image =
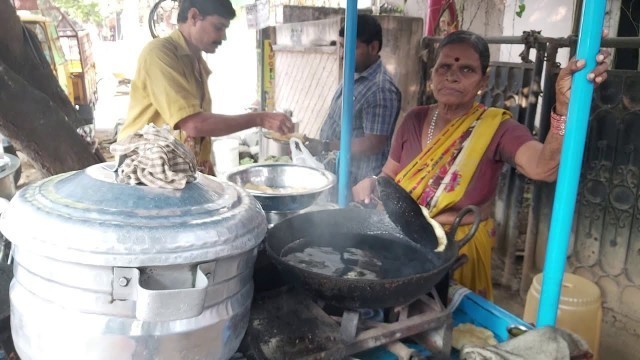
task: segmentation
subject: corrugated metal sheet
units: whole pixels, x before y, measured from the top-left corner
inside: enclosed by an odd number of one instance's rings
[[[312,47],[302,48],[274,48],[276,55],[276,86],[275,103],[276,109],[292,109],[294,120],[300,123],[299,131],[310,137],[317,137],[329,107],[333,95],[339,84],[339,61],[336,47],[328,47],[316,48]]]

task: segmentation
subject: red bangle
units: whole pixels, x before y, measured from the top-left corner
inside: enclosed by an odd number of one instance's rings
[[[555,111],[555,105],[551,112],[551,119],[550,130],[551,132],[561,136],[564,136],[565,134],[566,116],[562,116],[557,114]]]

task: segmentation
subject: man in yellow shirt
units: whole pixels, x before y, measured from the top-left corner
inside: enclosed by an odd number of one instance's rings
[[[139,58],[135,77],[131,84],[130,101],[127,118],[118,136],[118,140],[125,138],[151,123],[160,126],[168,125],[175,130],[175,136],[186,144],[194,153],[198,162],[198,170],[204,173],[213,174],[213,167],[210,160],[211,150],[211,137],[222,136],[253,127],[259,126],[281,133],[289,133],[294,129],[290,118],[281,113],[258,112],[239,115],[223,115],[211,113],[211,99],[207,83],[211,71],[202,57],[202,52],[214,53],[226,38],[226,30],[236,14],[230,0],[183,0],[180,5],[178,17],[179,28],[169,36],[152,40],[142,51]]]

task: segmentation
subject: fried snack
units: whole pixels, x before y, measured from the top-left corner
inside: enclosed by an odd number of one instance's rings
[[[452,346],[460,351],[465,345],[484,347],[496,345],[497,341],[490,330],[467,323],[459,325],[453,329],[452,336]]]
[[[433,228],[434,232],[435,232],[438,243],[438,247],[434,251],[438,252],[442,252],[445,248],[447,243],[447,236],[445,231],[441,224],[436,221],[430,217],[428,209],[422,206],[420,207],[425,218]]]

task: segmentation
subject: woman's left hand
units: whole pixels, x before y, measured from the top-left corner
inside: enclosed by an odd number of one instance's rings
[[[556,105],[555,112],[559,115],[564,116],[567,114],[572,78],[575,73],[583,68],[587,63],[583,60],[578,60],[574,58],[569,61],[569,63],[559,73],[556,83]],[[596,57],[597,66],[586,77],[597,86],[606,80],[607,76],[606,70],[610,67],[606,61],[610,56],[610,52],[606,49],[600,49],[600,51]],[[607,36],[608,30],[603,30],[603,38]]]

